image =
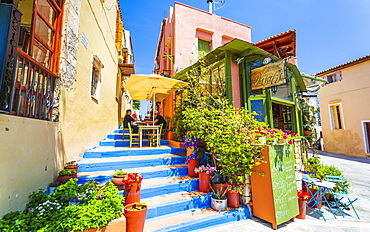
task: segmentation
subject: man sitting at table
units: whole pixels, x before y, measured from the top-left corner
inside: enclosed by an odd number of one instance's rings
[[[163,117],[157,112],[155,114],[155,118],[153,123],[156,125],[160,125],[163,124],[162,129],[166,129],[167,128],[167,124]]]
[[[132,112],[131,109],[127,109],[129,110],[126,110],[126,117],[125,115],[123,124],[124,128],[128,128],[128,123],[132,124],[131,125],[131,127],[133,131],[133,133],[138,133],[138,129],[137,125],[133,125],[133,124],[135,121],[136,120],[132,118],[131,115]]]

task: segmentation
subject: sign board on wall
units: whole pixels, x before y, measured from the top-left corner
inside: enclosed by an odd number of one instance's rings
[[[280,85],[285,83],[284,66],[283,60],[278,62],[274,63],[258,68],[252,70],[252,78],[251,76],[252,84],[252,90],[254,90],[273,86]]]

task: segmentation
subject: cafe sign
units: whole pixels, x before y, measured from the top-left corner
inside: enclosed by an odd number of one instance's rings
[[[273,86],[280,85],[285,83],[284,66],[283,60],[278,62],[274,63],[258,68],[252,70],[252,90],[254,90]]]

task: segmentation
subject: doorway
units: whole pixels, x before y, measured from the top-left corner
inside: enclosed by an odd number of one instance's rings
[[[363,135],[364,139],[365,151],[366,153],[370,153],[370,120],[364,120],[366,121],[362,121]]]
[[[284,130],[292,130],[292,107],[290,106],[280,104],[276,103],[272,103],[273,123],[273,127],[276,128]]]

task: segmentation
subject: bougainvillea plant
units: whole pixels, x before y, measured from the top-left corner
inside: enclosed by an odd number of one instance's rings
[[[138,173],[128,173],[122,180],[123,183],[130,185],[133,183],[141,183],[141,182],[143,178],[143,176],[142,176]]]

